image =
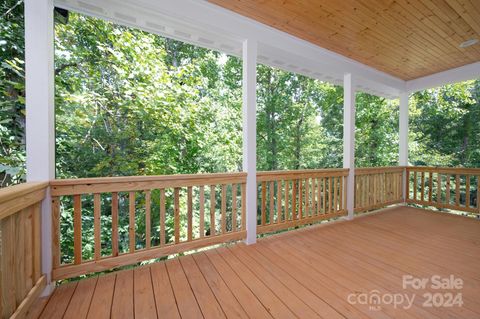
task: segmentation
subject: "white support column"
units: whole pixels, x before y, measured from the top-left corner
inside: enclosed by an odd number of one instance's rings
[[[257,212],[257,193],[256,170],[256,70],[257,48],[257,41],[248,39],[244,41],[243,46],[243,171],[247,173],[246,194],[246,225],[247,235],[246,244],[254,244],[256,240]]]
[[[54,131],[54,37],[53,0],[25,0],[25,56],[26,78],[26,155],[27,181],[47,181],[55,178],[54,155],[55,136]],[[52,265],[51,204],[51,198],[48,190],[46,199],[42,203],[41,229],[42,253],[42,272],[46,274],[48,284],[44,294],[48,294],[52,291],[51,278]]]
[[[408,166],[408,137],[409,115],[408,103],[409,101],[409,96],[408,92],[403,92],[400,94],[399,111],[399,166]],[[402,195],[404,202],[406,198],[406,172],[403,173],[402,191]]]
[[[355,166],[355,92],[352,74],[344,74],[344,132],[343,139],[344,143],[343,162],[343,168],[347,168],[350,169],[345,189],[346,208],[348,213],[347,219],[353,219],[354,213],[354,195],[355,187],[354,189]]]

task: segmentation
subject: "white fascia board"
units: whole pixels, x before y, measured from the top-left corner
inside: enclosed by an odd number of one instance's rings
[[[427,76],[408,81],[406,82],[406,86],[407,92],[411,93],[427,89],[441,86],[454,83],[480,78],[480,62],[477,62],[460,67],[437,73]]]
[[[397,98],[399,93],[405,90],[405,81],[323,48],[220,7],[202,0],[164,0],[160,1],[148,0],[55,0],[55,5],[66,9],[101,18],[120,24],[137,28],[150,32],[241,57],[242,44],[245,39],[255,39],[258,43],[259,62],[341,85],[343,81],[343,75],[349,73],[368,82],[365,86],[372,89],[367,92],[390,98]],[[263,61],[261,56],[269,58]]]

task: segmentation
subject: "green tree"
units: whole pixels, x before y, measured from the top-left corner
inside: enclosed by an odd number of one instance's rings
[[[411,98],[409,106],[410,110],[410,162],[415,165],[449,166],[480,167],[480,119],[480,80],[472,80],[444,86],[415,93]]]
[[[25,93],[24,70],[24,41],[23,4],[17,0],[5,0],[0,2],[0,188],[13,184],[21,182],[25,180]]]

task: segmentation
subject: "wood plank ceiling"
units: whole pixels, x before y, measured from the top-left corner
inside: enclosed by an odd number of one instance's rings
[[[374,68],[405,80],[409,80],[468,64],[480,61],[480,42],[468,48],[459,48],[461,43],[470,39],[480,39],[480,0],[295,0],[208,0],[208,1],[315,44],[353,59]]]

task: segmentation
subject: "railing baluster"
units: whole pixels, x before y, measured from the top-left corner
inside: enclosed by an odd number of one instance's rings
[[[405,199],[408,200],[410,199],[410,171],[407,167],[406,171],[405,188],[406,186],[405,193]]]
[[[298,200],[299,206],[298,217],[299,219],[303,219],[303,197],[304,199],[303,192],[303,188],[304,190],[303,183],[303,179],[299,179],[299,196]]]
[[[237,184],[232,184],[232,223],[231,221],[232,227],[232,232],[235,232],[237,227]]]
[[[276,222],[279,223],[283,222],[282,221],[282,182],[283,181],[279,180],[277,182],[277,218]]]
[[[10,292],[15,294],[16,303],[20,304],[23,299],[24,286],[25,282],[25,227],[24,225],[26,209],[23,209],[17,214],[10,217],[13,218],[15,226],[14,231],[15,238],[14,245],[15,249],[14,258],[14,268],[8,273],[13,276],[15,288],[13,292]]]
[[[417,181],[418,183],[417,171],[414,171],[413,186],[413,198],[415,202],[417,199]]]
[[[466,175],[466,194],[465,205],[468,209],[470,206],[470,175]]]
[[[74,264],[81,264],[82,262],[82,211],[81,195],[74,195],[74,252]]]
[[[210,187],[210,236],[214,236],[216,235],[215,216],[216,206],[215,191],[215,187],[216,186],[212,185]]]
[[[94,254],[95,260],[99,260],[101,257],[101,202],[101,196],[99,193],[95,193],[94,196]]]
[[[262,182],[261,187],[261,225],[265,225],[266,223],[266,182]]]
[[[203,185],[201,185],[199,191],[199,215],[200,213],[199,220],[199,226],[200,238],[203,238],[205,235],[205,190]]]
[[[480,214],[480,175],[477,175],[477,198],[476,196],[477,213]]]
[[[174,189],[174,236],[175,244],[178,244],[180,241],[180,212],[179,193],[180,189],[177,187],[175,188]]]
[[[226,233],[226,185],[224,184],[222,184],[221,189],[221,233],[224,234]]]
[[[129,192],[129,251],[130,253],[134,253],[136,244],[135,223],[135,212],[136,208],[135,197],[135,192]]]
[[[274,208],[275,210],[274,201],[274,181],[271,181],[269,184],[269,223],[270,225],[274,223]]]
[[[306,178],[305,181],[305,217],[309,217],[310,207],[310,185],[309,178]]]
[[[316,208],[317,204],[316,197],[316,185],[315,178],[312,177],[311,180],[311,215],[312,217],[316,215]]]
[[[112,192],[112,202],[111,207],[112,221],[112,256],[118,256],[119,250],[118,239],[119,241],[118,232],[118,193],[116,192]]]
[[[441,197],[442,189],[441,184],[442,180],[441,175],[440,173],[437,173],[437,204],[440,205],[441,203]]]
[[[165,189],[161,188],[163,189],[160,189],[160,245],[162,246],[166,244],[166,235],[165,228],[166,218]]]
[[[326,182],[326,178],[322,178],[323,186],[322,190],[323,204],[323,214],[326,214],[327,212],[327,197]]]
[[[242,200],[241,207],[242,212],[241,214],[242,230],[245,231],[246,231],[246,183],[242,183],[241,186],[241,202]]]
[[[461,175],[457,174],[455,176],[455,205],[458,206],[459,206],[460,202],[460,176]]]
[[[344,190],[343,185],[344,181],[344,177],[343,176],[339,178],[340,185],[339,196],[340,197],[339,202],[339,209],[342,210],[343,210],[344,205],[343,200],[343,195]]]
[[[433,172],[429,172],[429,187],[428,198],[429,204],[432,204],[432,196],[433,180]]]
[[[193,204],[192,187],[190,186],[188,187],[187,188],[187,241],[191,241],[193,238]]]
[[[328,212],[331,213],[332,211],[332,177],[329,178],[328,191]]]
[[[292,182],[292,220],[296,220],[297,214],[297,205],[296,201],[297,197],[297,182],[299,181],[294,179]]]
[[[41,265],[42,258],[41,253],[41,204],[39,201],[34,207],[32,219],[32,225],[33,253],[33,275],[34,283],[36,283],[41,276],[42,272]],[[59,256],[60,252],[59,239],[59,215],[58,215],[56,219],[54,215],[53,217],[57,224],[52,230],[52,234],[58,239],[56,244],[52,243],[52,254],[55,262],[57,267],[58,267],[60,260]],[[57,206],[57,212],[59,213],[59,206]],[[55,197],[57,202],[58,205],[58,197]]]
[[[53,267],[58,268],[61,262],[60,233],[60,201],[59,197],[52,197],[52,249]],[[41,224],[40,218],[37,217],[37,223]],[[41,271],[41,269],[37,269],[37,271]]]
[[[289,205],[290,199],[290,180],[285,180],[285,197],[284,195],[285,201],[285,221],[289,221],[290,219]]]
[[[5,318],[9,317],[14,312],[16,307],[15,292],[15,276],[11,274],[15,273],[15,245],[16,241],[15,234],[15,221],[16,215],[11,215],[0,220],[0,230],[2,237],[2,242],[10,243],[3,245],[2,254],[0,259],[1,279],[1,287],[4,292],[0,301],[3,305],[3,312],[8,315]]]
[[[333,199],[334,205],[334,212],[336,213],[338,210],[338,188],[337,190],[338,184],[337,179],[335,176],[333,179],[333,184],[334,200]]]
[[[151,190],[145,190],[145,238],[146,242],[145,246],[147,250],[151,248]]]
[[[446,177],[446,205],[450,205],[450,201],[451,183],[451,178],[450,174],[447,174]]]
[[[425,201],[425,172],[422,171],[421,174],[421,200],[422,202]]]
[[[363,195],[359,196],[361,199],[361,207],[368,207],[372,205],[373,205],[372,198],[370,195],[370,190],[369,192],[370,186],[370,179],[369,175],[364,175],[360,177],[361,182],[360,189]]]

